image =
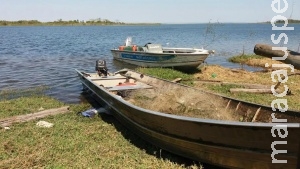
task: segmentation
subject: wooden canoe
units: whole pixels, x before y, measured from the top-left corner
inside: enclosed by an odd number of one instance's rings
[[[293,65],[294,68],[299,69],[300,69],[300,53],[295,51],[287,50],[286,53],[287,55],[285,59],[283,59],[283,57],[285,54],[285,52],[280,50],[274,50],[273,51],[272,46],[265,44],[256,44],[254,48],[254,53],[258,55],[259,55],[273,59],[282,59],[284,60],[278,60],[284,62],[284,63]]]
[[[95,73],[86,73],[76,70],[83,87],[89,90],[96,96],[96,100],[102,105],[105,106],[110,113],[127,128],[147,141],[168,151],[194,160],[219,166],[231,168],[271,168],[269,169],[289,168],[293,169],[297,168],[297,160],[299,160],[300,128],[299,129],[300,116],[300,112],[291,110],[283,112],[278,111],[273,111],[271,107],[247,102],[211,93],[194,88],[161,79],[146,75],[130,70],[125,69],[113,75],[102,77]],[[241,115],[246,114],[251,114],[255,122],[251,122],[251,118],[248,122],[217,120],[191,117],[155,111],[139,107],[135,105],[123,98],[115,94],[116,92],[138,90],[151,90],[151,88],[159,88],[163,86],[168,86],[169,91],[176,90],[180,88],[188,89],[192,93],[203,93],[215,98],[220,98],[226,102],[223,106],[223,110],[231,109],[235,113]],[[279,127],[285,126],[288,132],[288,136],[284,138],[278,137],[278,132],[276,129],[273,138],[271,130]],[[275,123],[269,122],[274,112],[276,119],[287,119],[286,123]],[[287,160],[287,163],[272,163],[272,153],[277,160]],[[277,144],[272,150],[271,145],[275,145],[276,141],[286,141],[288,144]],[[288,150],[284,153],[274,154],[277,150]],[[119,85],[127,82],[135,85]],[[211,110],[211,114],[216,113]],[[280,133],[284,134],[283,129]]]

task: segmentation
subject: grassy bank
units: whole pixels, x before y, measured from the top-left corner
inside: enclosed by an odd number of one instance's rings
[[[203,68],[201,72],[193,74],[188,74],[177,71],[172,69],[152,68],[151,69],[145,68],[138,69],[138,71],[158,77],[167,79],[172,80],[177,78],[181,78],[183,79],[182,83],[195,87],[221,94],[231,97],[240,99],[251,102],[265,105],[270,106],[273,100],[277,99],[279,98],[271,94],[244,93],[230,93],[229,89],[239,87],[241,86],[235,86],[231,84],[209,83],[202,83],[208,81],[217,81],[237,84],[260,84],[269,86],[276,85],[276,82],[273,82],[271,77],[272,71],[262,72],[251,72],[243,70],[238,70],[226,68],[216,65],[211,65]],[[287,85],[288,88],[292,91],[292,95],[285,96],[284,99],[287,99],[289,109],[300,110],[300,106],[299,102],[300,98],[300,79],[298,74],[294,76],[289,76],[287,83],[280,85],[280,92],[284,91],[283,85]],[[269,63],[263,61],[271,61],[267,59],[254,56],[256,58],[262,63]],[[246,57],[247,62],[252,60]],[[244,57],[242,57],[237,60],[243,60]]]
[[[76,104],[70,106],[70,113],[47,117],[42,120],[55,124],[52,128],[40,128],[36,126],[37,120],[23,123],[13,124],[9,130],[0,129],[0,140],[1,144],[0,149],[0,168],[167,168],[202,168],[198,162],[194,162],[167,152],[146,142],[134,134],[129,131],[111,116],[105,114],[94,118],[87,118],[77,114],[92,107],[90,103]],[[18,98],[10,99],[4,99],[0,101],[0,118],[21,114],[32,113],[39,110],[41,107],[45,109],[59,107],[66,105],[50,97],[37,94],[32,95],[27,93],[26,95],[20,93]],[[7,97],[9,92],[4,92]]]
[[[26,114],[35,112],[40,111],[46,109],[54,108],[58,107],[62,107],[64,104],[52,98],[42,95],[43,91],[47,88],[43,87],[36,87],[38,88],[33,88],[18,90],[6,90],[0,91],[0,108],[1,112],[0,115],[0,119],[13,116]]]
[[[228,60],[229,62],[238,63],[242,65],[254,66],[259,67],[265,67],[265,64],[268,63],[269,65],[276,64],[282,64],[282,62],[274,60],[261,56],[253,54],[241,54],[243,55],[239,55],[231,57]]]
[[[195,86],[202,88],[210,90],[214,92],[223,94],[227,96],[244,100],[255,103],[271,106],[272,101],[276,99],[287,99],[287,104],[288,102],[289,109],[292,109],[300,111],[300,106],[299,102],[300,98],[300,80],[299,75],[295,76],[289,76],[288,81],[284,84],[281,84],[279,88],[280,90],[279,94],[284,91],[284,85],[286,85],[291,90],[292,94],[281,98],[277,97],[272,94],[266,94],[246,93],[240,92],[242,93],[230,93],[229,88],[236,88],[230,84],[226,85],[212,84],[203,84],[199,83]],[[206,69],[205,74],[196,74],[197,78],[202,79],[212,79],[209,75],[214,73],[218,75],[214,80],[218,80],[224,82],[234,83],[261,84],[271,87],[271,85],[276,85],[278,82],[273,82],[271,76],[272,72],[249,72],[241,70],[239,71],[235,71],[230,69],[224,68],[217,66],[211,66]]]
[[[161,149],[146,142],[133,133],[128,130],[115,119],[111,116],[104,114],[94,118],[87,118],[80,115],[81,112],[91,108],[91,102],[76,104],[70,105],[70,113],[52,116],[42,119],[55,125],[51,128],[40,128],[36,126],[37,120],[12,125],[9,130],[1,129],[0,163],[1,168],[202,168],[201,164],[175,155],[162,150]],[[170,80],[181,78],[183,83],[189,85],[233,97],[270,106],[272,100],[277,99],[273,94],[230,93],[229,89],[236,86],[230,84],[226,85],[221,85],[218,83],[202,83],[202,81],[218,81],[234,83],[252,83],[268,85],[274,85],[271,79],[271,72],[249,72],[242,70],[234,70],[214,65],[203,67],[201,73],[188,74],[170,69],[152,68],[140,68],[138,71],[158,77]],[[3,118],[23,114],[32,113],[43,109],[56,108],[66,105],[48,96],[41,95],[43,89],[19,91],[0,91],[0,119]],[[286,84],[292,90],[292,95],[285,96],[288,100],[289,109],[293,109],[300,110],[300,80],[299,76],[291,76]],[[203,168],[214,168],[209,166]]]
[[[238,63],[250,66],[262,67],[265,68],[265,72],[255,72],[239,71],[237,72],[230,69],[218,67],[219,66],[212,67],[207,70],[207,73],[219,72],[220,76],[217,78],[218,80],[234,82],[245,83],[263,84],[271,86],[272,85],[276,85],[277,80],[278,76],[274,76],[276,82],[272,82],[272,73],[277,70],[272,70],[272,64],[283,64],[282,62],[268,58],[253,54],[248,55],[241,55],[233,56],[227,60],[234,63]],[[270,105],[272,101],[279,98],[271,94],[263,94],[243,93],[239,93],[233,94],[229,93],[229,90],[224,90],[224,87],[212,86],[203,86],[206,88],[229,96],[238,98],[246,100],[251,102],[258,103],[271,106]],[[287,104],[288,102],[289,109],[300,110],[300,105],[298,101],[300,98],[300,80],[299,75],[293,75],[289,76],[287,82],[281,85],[281,91],[285,91],[283,89],[283,85],[286,85],[292,92],[292,94],[284,97],[281,99],[287,99]],[[290,71],[290,69],[282,68],[280,69],[285,70],[289,73],[295,73]],[[295,69],[295,72],[300,72],[300,70]],[[198,77],[208,78],[201,75]],[[264,66],[267,64],[271,66],[268,67]]]
[[[172,69],[162,68],[137,68],[137,71],[142,73],[156,77],[157,77],[168,80],[173,80],[177,78],[181,78],[182,80],[181,84],[182,83],[186,85],[193,86],[194,84],[194,76],[191,74],[184,73],[180,71]]]

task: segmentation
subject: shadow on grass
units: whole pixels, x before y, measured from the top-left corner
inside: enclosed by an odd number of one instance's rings
[[[199,162],[171,153],[156,146],[146,141],[131,131],[123,125],[113,116],[104,113],[100,113],[102,114],[99,114],[99,118],[100,118],[107,123],[112,125],[115,127],[117,131],[121,133],[123,137],[135,146],[142,150],[143,150],[148,154],[160,159],[167,160],[176,164],[181,165],[187,168],[195,168],[193,167],[201,168],[202,165],[205,169],[223,169],[223,168],[203,163]],[[84,97],[86,102],[87,102],[95,108],[99,108],[103,106],[96,101],[95,95],[86,91],[82,93],[83,98]]]

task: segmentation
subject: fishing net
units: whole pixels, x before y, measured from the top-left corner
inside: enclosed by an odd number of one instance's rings
[[[209,94],[196,90],[190,88],[178,87],[176,88],[168,86],[164,86],[162,87],[144,90],[136,90],[132,91],[127,95],[126,100],[135,105],[143,108],[165,113],[183,116],[210,119],[223,120],[236,121],[240,118],[232,112],[234,111],[227,111],[225,110],[227,102],[223,98]]]

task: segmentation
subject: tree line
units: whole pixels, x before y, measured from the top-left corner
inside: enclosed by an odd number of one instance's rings
[[[292,19],[288,19],[288,21],[287,19],[288,23],[300,23],[300,20]],[[274,22],[275,24],[280,23],[285,23],[285,20],[277,20]],[[272,23],[269,21],[265,22],[262,23]]]
[[[288,19],[288,23],[300,23],[300,20]],[[285,20],[278,20],[274,23],[285,23]]]
[[[94,19],[86,21],[82,20],[81,21],[77,20],[71,20],[65,21],[61,19],[56,20],[58,21],[45,22],[41,22],[37,20],[24,20],[12,21],[0,20],[0,26],[71,26],[90,25],[124,25],[127,23],[116,21],[114,22],[107,19],[103,19],[99,18],[98,19]]]

